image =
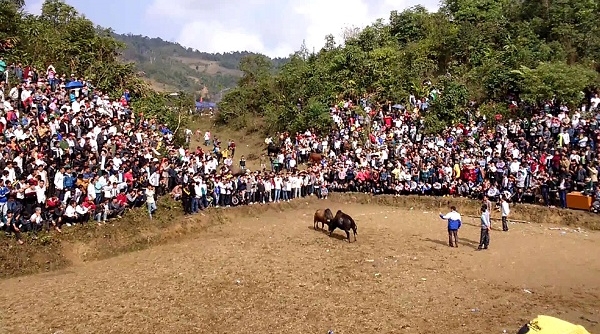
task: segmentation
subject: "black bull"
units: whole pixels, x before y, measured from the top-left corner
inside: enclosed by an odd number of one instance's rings
[[[334,218],[330,221],[329,226],[329,236],[331,236],[336,228],[338,228],[346,232],[347,239],[349,243],[351,242],[350,237],[350,231],[352,229],[355,241],[356,241],[357,230],[357,226],[355,222],[352,217],[344,213],[340,210],[338,210]]]
[[[276,146],[272,143],[267,146],[267,151],[268,155],[274,154],[275,155],[279,154],[281,152],[281,148]]]

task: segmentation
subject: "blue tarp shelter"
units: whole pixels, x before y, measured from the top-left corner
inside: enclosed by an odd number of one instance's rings
[[[206,109],[213,108],[213,110],[216,106],[216,103],[208,102],[201,102],[197,101],[196,104],[196,109]]]

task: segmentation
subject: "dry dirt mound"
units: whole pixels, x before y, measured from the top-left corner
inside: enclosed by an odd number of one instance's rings
[[[11,333],[52,333],[60,330],[69,333],[323,333],[332,328],[337,334],[358,333],[490,333],[515,332],[520,325],[538,314],[549,314],[583,325],[593,333],[599,330],[600,262],[595,258],[581,255],[600,253],[600,233],[575,233],[550,230],[547,224],[512,224],[509,233],[493,231],[490,251],[475,252],[479,231],[477,219],[466,218],[460,233],[460,248],[454,249],[446,246],[445,222],[437,218],[437,210],[423,210],[421,199],[404,199],[413,202],[412,208],[377,204],[390,198],[369,198],[361,196],[336,196],[330,201],[309,200],[280,205],[254,206],[215,212],[213,216],[196,216],[167,231],[194,237],[173,243],[100,261],[81,264],[66,271],[4,280],[0,303],[3,307],[0,327]],[[311,227],[314,209],[326,207],[343,210],[354,216],[358,225],[358,241],[350,244],[342,241],[339,231],[334,239]],[[202,233],[188,233],[195,224],[201,225]],[[35,314],[23,321],[23,314],[30,314],[34,304]]]

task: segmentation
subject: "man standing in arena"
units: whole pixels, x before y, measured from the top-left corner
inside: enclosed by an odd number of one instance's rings
[[[490,213],[488,208],[486,204],[483,204],[481,208],[481,227],[480,242],[478,250],[488,249],[490,238],[489,233],[491,229]]]
[[[456,206],[451,206],[451,212],[445,215],[444,216],[441,212],[439,217],[448,221],[448,227],[449,247],[458,247],[458,231],[462,224],[461,220],[461,216],[456,210]]]

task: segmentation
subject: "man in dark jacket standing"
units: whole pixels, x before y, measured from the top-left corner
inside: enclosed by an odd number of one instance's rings
[[[190,183],[187,183],[183,185],[182,190],[182,204],[184,212],[184,214],[192,214],[192,199],[196,197],[195,196],[194,184]]]
[[[491,229],[491,225],[490,216],[489,210],[486,204],[483,204],[481,208],[481,226],[480,243],[477,250],[483,250],[488,249],[490,238],[489,234]]]

